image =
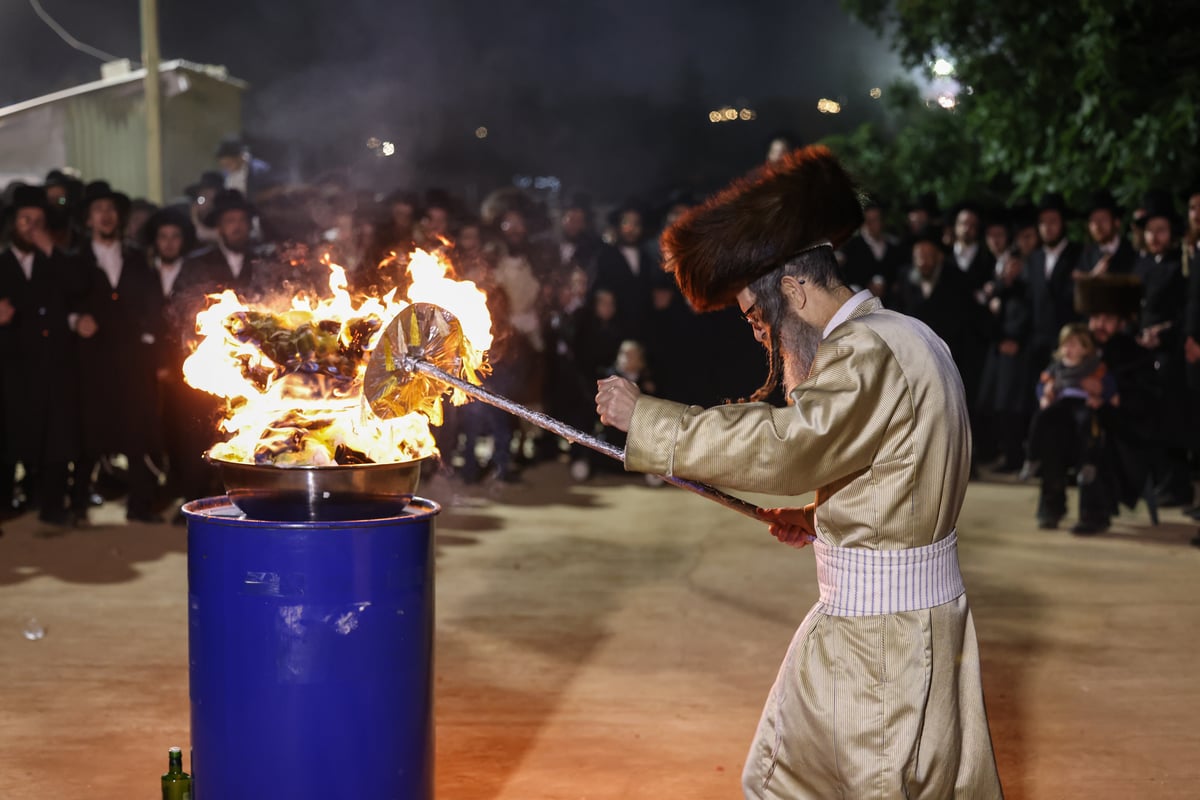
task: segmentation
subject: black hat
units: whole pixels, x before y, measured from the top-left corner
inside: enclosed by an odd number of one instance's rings
[[[1163,189],[1151,189],[1146,192],[1134,220],[1137,225],[1144,226],[1150,219],[1163,218],[1168,221],[1173,235],[1178,235],[1182,233],[1183,225],[1182,219],[1176,210],[1171,193]]]
[[[589,194],[581,192],[575,192],[570,197],[567,202],[563,207],[564,211],[574,209],[581,210],[590,217],[593,212],[593,201]]]
[[[646,227],[646,220],[648,212],[644,206],[633,200],[626,200],[614,208],[608,215],[606,219],[609,225],[616,226],[620,224],[621,217],[628,212],[636,212],[641,219],[644,227]]]
[[[199,198],[202,192],[209,189],[218,191],[224,188],[225,182],[224,176],[220,172],[212,171],[205,171],[201,175],[198,181],[187,186],[184,190],[184,194],[194,201]]]
[[[883,212],[887,212],[887,203],[877,195],[870,193],[863,196],[862,201],[862,207],[864,211],[871,209],[877,209]]]
[[[79,182],[78,178],[72,176],[60,169],[52,169],[47,174],[44,180],[44,186],[48,187],[55,186],[68,186]]]
[[[420,199],[416,193],[403,189],[397,189],[386,195],[383,199],[383,205],[387,207],[398,204],[406,204],[413,208],[414,213],[420,214],[421,208],[421,204]]]
[[[1074,305],[1076,312],[1086,316],[1098,314],[1111,314],[1125,318],[1136,317],[1140,314],[1143,291],[1142,279],[1136,275],[1126,274],[1103,274],[1105,275],[1083,277],[1075,282]]]
[[[256,213],[255,208],[247,201],[242,193],[235,189],[222,189],[215,195],[210,209],[202,220],[205,226],[212,228],[217,226],[222,216],[229,211],[242,211],[252,218]]]
[[[245,153],[246,149],[245,143],[238,137],[228,137],[221,140],[215,152],[215,158],[219,159],[227,157],[241,158]]]
[[[990,206],[981,212],[981,233],[991,227],[998,226],[1009,228],[1012,222],[1012,218],[1009,209],[999,206]]]
[[[99,200],[107,199],[114,202],[119,216],[123,219],[127,218],[131,209],[131,200],[127,195],[113,190],[107,181],[100,180],[91,182],[85,186],[80,209],[82,215],[86,217],[92,204]]]
[[[7,187],[0,199],[0,224],[6,225],[14,218],[19,209],[28,207],[41,208],[49,220],[53,209],[50,205],[44,188],[40,186],[31,186],[18,182],[14,182]]]
[[[180,228],[184,239],[183,250],[185,254],[195,248],[197,240],[195,227],[186,211],[182,208],[175,206],[168,206],[157,211],[148,219],[141,232],[141,237],[144,245],[149,248],[153,247],[159,231],[162,227],[173,226]]]
[[[926,212],[932,218],[936,218],[940,217],[941,213],[936,193],[932,192],[926,192],[919,195],[915,201],[909,203],[906,207],[906,212],[921,210]]]
[[[1068,207],[1063,196],[1060,192],[1046,192],[1042,197],[1040,202],[1037,207],[1037,212],[1039,215],[1043,212],[1048,211],[1057,211],[1065,219],[1070,219],[1073,215],[1072,210]]]
[[[1107,210],[1115,217],[1119,217],[1123,215],[1123,210],[1117,202],[1110,190],[1102,189],[1092,193],[1087,208],[1087,213],[1089,217],[1095,210]]]
[[[1038,210],[1031,202],[1022,202],[1010,207],[1008,211],[1008,216],[1011,222],[1014,232],[1033,227],[1037,227],[1038,217]]]
[[[448,190],[438,187],[432,187],[426,190],[422,207],[423,211],[427,212],[429,208],[434,207],[441,208],[453,214],[457,208],[458,204],[453,196]]]
[[[924,226],[922,230],[911,236],[910,240],[910,245],[914,248],[917,244],[924,243],[929,243],[934,245],[937,249],[942,250],[944,247],[942,228],[934,224]]]
[[[44,211],[49,211],[49,203],[45,189],[40,186],[31,186],[23,184],[18,184],[11,190],[11,199],[6,209],[9,213],[13,213],[22,208],[40,208]]]

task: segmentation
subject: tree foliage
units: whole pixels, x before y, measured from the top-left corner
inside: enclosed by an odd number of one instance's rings
[[[1200,36],[1200,0],[1076,0],[841,0],[851,13],[890,39],[904,64],[921,69],[940,56],[951,60],[963,91],[953,112],[928,107],[911,89],[892,104],[891,129],[866,128],[831,142],[861,175],[878,176],[883,191],[914,192],[933,189],[947,199],[1001,195],[1003,199],[1034,198],[1049,190],[1063,191],[1070,203],[1081,206],[1094,189],[1108,188],[1129,206],[1135,206],[1146,188],[1159,187],[1181,191],[1200,179]]]

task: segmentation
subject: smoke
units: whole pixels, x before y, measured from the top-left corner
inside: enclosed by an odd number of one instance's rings
[[[286,175],[310,176],[332,166],[346,167],[369,180],[396,185],[427,176],[452,181],[478,174],[483,181],[510,182],[514,174],[558,176],[564,185],[606,192],[687,178],[716,180],[755,164],[767,135],[776,128],[794,128],[809,140],[852,126],[857,113],[870,108],[869,87],[888,84],[896,68],[884,45],[848,19],[835,0],[804,3],[767,0],[753,8],[717,0],[650,0],[632,5],[590,0],[550,4],[529,0],[390,3],[373,0],[210,0],[205,3],[160,3],[161,56],[222,65],[251,85],[245,105],[245,131],[262,142],[258,152]],[[15,101],[98,77],[98,63],[67,47],[37,20],[23,0],[2,0],[7,48],[0,50],[0,102]],[[138,58],[137,0],[42,0],[47,10],[76,35],[103,49]],[[722,104],[759,105],[765,110],[753,124],[709,130],[707,111]],[[840,120],[817,114],[814,105],[821,96],[845,97]],[[394,143],[394,155],[383,159],[365,146],[371,136]],[[482,125],[490,132],[484,141],[473,134]],[[703,174],[685,174],[685,165],[697,165]]]

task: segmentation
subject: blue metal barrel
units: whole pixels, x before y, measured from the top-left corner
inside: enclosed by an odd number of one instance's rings
[[[433,522],[441,507],[431,501],[414,498],[405,515],[384,519],[336,522],[272,522],[244,519],[225,497],[198,500],[184,506],[188,524],[189,633],[193,797],[197,800],[280,797],[296,800],[364,799],[425,800],[432,797],[433,767],[432,663],[434,623]]]

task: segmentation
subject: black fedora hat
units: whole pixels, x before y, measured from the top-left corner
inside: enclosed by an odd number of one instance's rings
[[[941,216],[941,212],[936,193],[932,192],[926,192],[921,194],[913,201],[908,204],[905,209],[906,212],[917,211],[925,211],[929,217],[935,219]]]
[[[1065,220],[1073,217],[1073,210],[1068,206],[1062,193],[1052,191],[1044,193],[1037,207],[1037,213],[1040,214],[1046,211],[1057,211]]]
[[[1084,276],[1074,283],[1074,307],[1077,313],[1087,316],[1099,314],[1111,314],[1125,318],[1135,318],[1140,314],[1144,287],[1141,278],[1135,275],[1113,274],[1106,274],[1095,276]]]
[[[160,229],[164,227],[173,226],[179,228],[183,236],[183,254],[187,253],[195,248],[197,242],[196,229],[185,209],[175,206],[169,206],[158,210],[148,219],[141,232],[141,240],[148,249],[153,247]]]
[[[1176,209],[1172,195],[1169,191],[1162,189],[1152,189],[1145,192],[1137,219],[1143,227],[1150,219],[1161,218],[1166,219],[1170,225],[1173,233],[1177,236],[1182,230],[1182,219]]]
[[[256,211],[253,205],[249,203],[241,192],[235,189],[222,189],[217,193],[212,202],[211,207],[207,212],[203,220],[204,225],[210,228],[215,227],[219,224],[221,217],[226,213],[232,211],[242,211],[249,217],[255,216]]]
[[[196,182],[189,185],[184,189],[184,194],[194,201],[200,197],[201,193],[207,190],[212,190],[219,191],[224,188],[225,182],[224,177],[220,172],[212,171],[204,171]]]
[[[107,181],[99,180],[87,184],[84,188],[83,196],[80,205],[80,212],[86,218],[92,204],[100,200],[111,200],[116,207],[119,216],[123,219],[128,218],[132,203],[128,196],[113,189]]]
[[[14,183],[9,186],[4,193],[4,197],[0,197],[0,223],[7,225],[16,215],[21,208],[40,208],[48,218],[52,210],[43,186],[33,186],[21,183]]]
[[[1086,210],[1087,215],[1090,216],[1094,211],[1101,210],[1107,210],[1115,217],[1119,217],[1123,216],[1124,210],[1117,202],[1111,191],[1107,189],[1101,189],[1091,193]]]
[[[246,154],[247,148],[244,142],[241,138],[234,136],[229,136],[220,141],[214,155],[215,158],[219,159],[227,157],[239,158]]]
[[[40,208],[44,211],[49,211],[49,201],[44,187],[18,184],[11,190],[11,198],[6,208],[11,214],[22,208]]]

